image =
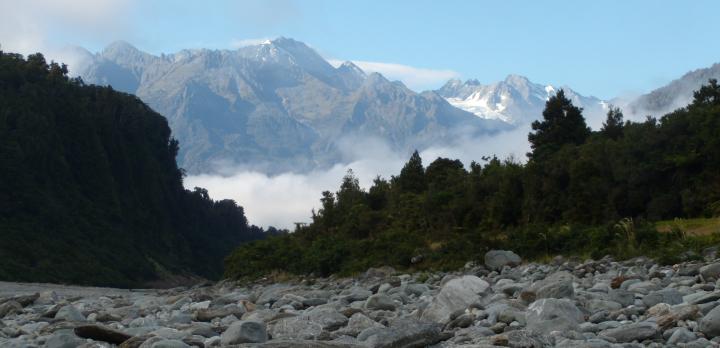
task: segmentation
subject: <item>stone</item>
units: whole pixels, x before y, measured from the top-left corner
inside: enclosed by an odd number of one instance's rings
[[[685,328],[681,327],[674,331],[670,337],[667,341],[668,344],[676,346],[680,343],[688,343],[693,341],[697,339],[697,336],[692,332]]]
[[[162,339],[156,342],[152,343],[151,348],[190,348],[190,346],[184,342],[179,340]]]
[[[245,313],[245,309],[239,306],[235,305],[229,305],[219,308],[215,308],[199,309],[194,313],[195,320],[207,322],[211,321],[216,318],[221,318],[233,315],[239,318]]]
[[[369,328],[380,328],[384,327],[384,326],[376,322],[365,315],[361,313],[354,313],[350,318],[348,322],[346,327],[339,329],[338,333],[341,334],[350,336],[355,337],[363,331]]]
[[[591,299],[584,304],[584,308],[588,310],[592,314],[599,312],[609,312],[619,310],[623,307],[620,303],[613,301],[598,299]]]
[[[714,263],[701,267],[699,270],[700,276],[701,274],[703,278],[706,282],[713,281],[720,279],[720,263]]]
[[[510,266],[512,267],[520,265],[521,261],[520,256],[511,251],[499,250],[491,250],[486,253],[484,257],[485,265],[491,270],[501,270],[505,266]]]
[[[265,324],[251,321],[239,321],[232,324],[221,336],[221,343],[223,346],[243,343],[262,343],[268,340]]]
[[[489,284],[485,281],[475,276],[464,276],[449,281],[443,286],[441,290],[423,312],[421,318],[425,320],[446,324],[450,321],[450,314],[456,311],[467,309],[471,304],[478,303],[489,288]]]
[[[60,299],[55,291],[49,290],[48,291],[44,291],[40,293],[38,297],[35,301],[36,304],[45,305],[51,305],[57,303]]]
[[[576,330],[582,322],[585,322],[584,316],[580,310],[576,307],[573,301],[566,299],[560,299],[548,298],[538,300],[532,303],[529,307],[526,315],[527,329],[533,331],[544,334],[548,334],[552,331],[561,331]]]
[[[98,341],[108,342],[109,343],[118,345],[132,337],[132,336],[122,332],[114,330],[104,326],[96,325],[82,325],[84,326],[79,326],[74,329],[74,333],[79,337],[92,339]]]
[[[396,309],[396,305],[392,298],[386,295],[381,294],[377,294],[369,297],[366,302],[365,307],[371,310],[386,310],[393,311]]]
[[[535,299],[552,298],[571,298],[574,296],[573,275],[565,271],[561,271],[552,274],[545,278],[532,284],[527,291],[535,294]]]
[[[60,308],[56,314],[54,319],[59,319],[67,321],[78,322],[82,322],[86,320],[86,319],[78,309],[72,305],[67,305]]]
[[[549,344],[547,340],[543,337],[533,332],[526,330],[513,330],[503,335],[507,337],[507,346],[510,347],[536,348],[540,348],[547,347]]]
[[[324,330],[333,331],[347,324],[348,320],[346,316],[334,309],[329,307],[317,307],[307,312],[302,317],[312,322],[319,324]]]
[[[47,348],[76,348],[85,342],[84,340],[80,339],[73,334],[65,331],[61,331],[54,334],[46,341],[44,347]]]
[[[615,328],[604,330],[598,333],[598,335],[612,338],[615,342],[624,343],[629,343],[635,341],[641,341],[652,338],[660,333],[660,329],[656,323],[648,321],[623,325]]]
[[[720,306],[716,306],[702,318],[699,322],[699,331],[706,335],[707,337],[711,338],[720,336]]]
[[[377,328],[375,327],[367,329],[360,333],[357,338],[363,345],[375,348],[416,347],[424,347],[432,345],[448,338],[442,334],[442,327],[438,324],[410,318],[402,318],[394,321],[389,327]]]
[[[285,318],[269,323],[270,333],[273,339],[298,339],[302,340],[315,339],[323,332],[322,326],[309,320],[298,317],[294,317],[290,318]]]
[[[368,347],[350,343],[331,341],[303,340],[272,340],[264,343],[252,345],[251,348],[366,348]],[[244,344],[240,347],[246,347]]]
[[[356,287],[351,289],[346,293],[345,294],[343,298],[348,302],[363,301],[367,300],[367,298],[371,296],[373,292],[362,288]]]
[[[428,286],[424,284],[409,284],[405,287],[405,291],[407,295],[414,295],[418,297],[423,295],[429,293],[430,290]]]
[[[0,319],[1,319],[9,315],[19,313],[23,310],[23,308],[21,304],[15,301],[11,300],[4,303],[0,304]]]
[[[651,307],[659,303],[666,303],[670,305],[674,305],[679,304],[683,302],[683,297],[681,293],[675,289],[669,288],[651,292],[647,295],[643,297],[642,301],[645,306]]]

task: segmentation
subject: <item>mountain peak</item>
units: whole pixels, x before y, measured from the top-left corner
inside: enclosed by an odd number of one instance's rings
[[[510,74],[505,78],[504,82],[506,83],[514,86],[525,85],[529,84],[530,82],[528,78],[524,76],[515,74]]]
[[[122,40],[112,42],[103,49],[103,54],[109,54],[113,55],[121,53],[130,52],[140,52],[136,47],[126,41]]]
[[[366,76],[366,74],[362,69],[352,62],[350,61],[345,61],[336,69],[343,71],[351,72],[356,75],[362,76]]]

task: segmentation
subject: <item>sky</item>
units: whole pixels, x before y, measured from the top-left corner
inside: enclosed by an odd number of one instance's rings
[[[436,89],[450,78],[475,78],[485,83],[497,81],[512,73],[526,76],[535,82],[569,86],[580,93],[606,99],[645,92],[662,85],[690,70],[706,67],[720,60],[720,47],[717,43],[717,16],[720,11],[720,0],[682,1],[649,0],[619,1],[448,1],[396,0],[392,1],[258,0],[175,1],[165,0],[0,0],[0,43],[4,49],[27,54],[36,51],[53,52],[67,45],[79,45],[95,52],[114,40],[125,40],[150,53],[171,53],[184,48],[209,48],[228,49],[280,36],[290,37],[306,43],[332,61],[354,60],[366,70],[380,71],[391,78],[401,80],[415,90]]]
[[[211,1],[169,0],[0,0],[0,45],[3,50],[27,54],[41,51],[51,58],[69,63],[71,71],[76,61],[65,47],[76,44],[96,53],[113,41],[124,40],[144,51],[156,54],[171,53],[188,48],[234,49],[281,36],[293,38],[310,45],[334,65],[350,59],[366,71],[376,71],[417,91],[438,88],[450,78],[479,79],[483,84],[502,80],[509,74],[525,75],[533,82],[569,87],[581,94],[607,99],[637,95],[661,86],[689,71],[720,62],[720,47],[717,43],[720,0],[679,1],[649,0],[576,1],[451,0],[437,1],[411,0],[215,0]],[[406,160],[405,155],[394,153],[380,140],[370,140],[347,147],[349,161],[330,168],[306,173],[284,173],[272,176],[257,172],[239,170],[232,173],[190,176],[185,179],[186,187],[206,187],[214,199],[230,198],[242,205],[250,221],[257,225],[291,228],[294,222],[309,221],[312,208],[318,208],[321,191],[335,191],[349,168],[360,178],[361,186],[367,187],[376,175],[387,177],[397,174]],[[526,127],[490,137],[463,140],[453,148],[430,148],[420,153],[426,164],[439,156],[461,159],[465,164],[477,159],[477,150],[520,159],[529,150]]]

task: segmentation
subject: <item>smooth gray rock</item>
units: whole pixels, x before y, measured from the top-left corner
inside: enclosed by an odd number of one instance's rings
[[[67,305],[60,308],[55,316],[55,319],[59,319],[69,321],[78,322],[82,322],[87,320],[78,309],[72,305]]]
[[[269,331],[273,339],[292,339],[309,340],[316,339],[323,331],[322,326],[305,318],[295,317],[290,318],[286,318],[278,320],[269,324]]]
[[[357,287],[355,287],[346,292],[344,292],[343,300],[344,299],[349,302],[361,301],[365,301],[369,297],[372,295],[372,292],[366,289],[361,288]]]
[[[633,304],[635,299],[635,294],[629,291],[621,289],[612,289],[608,294],[610,300],[620,303],[623,307],[627,307]]]
[[[720,306],[717,306],[704,316],[699,322],[699,331],[705,334],[706,336],[711,338],[720,336]]]
[[[683,302],[683,298],[681,293],[675,289],[669,288],[651,292],[647,295],[642,298],[642,302],[649,308],[659,303],[666,303],[672,305],[679,304]]]
[[[432,321],[445,324],[449,322],[451,313],[460,310],[466,310],[471,304],[478,303],[490,286],[487,282],[475,276],[464,276],[459,278],[453,279],[447,282],[430,304],[423,312],[421,318],[424,320]]]
[[[348,321],[347,317],[336,310],[332,308],[328,307],[317,307],[305,313],[302,317],[312,322],[319,324],[324,330],[333,331],[341,327],[346,325]]]
[[[677,345],[680,343],[686,343],[691,342],[697,339],[697,337],[694,333],[683,327],[676,329],[667,341],[668,344],[673,345]]]
[[[396,309],[396,305],[392,298],[386,295],[382,294],[377,294],[369,297],[366,302],[365,307],[371,310],[386,310],[393,311]]]
[[[529,307],[526,315],[527,329],[544,334],[548,334],[552,331],[560,331],[577,330],[580,324],[585,322],[584,316],[581,311],[577,308],[573,301],[566,299],[560,299],[549,298],[538,300],[532,303]]]
[[[150,348],[191,348],[191,346],[179,340],[163,339],[152,344]]]
[[[350,318],[347,324],[347,326],[338,330],[338,333],[341,334],[350,336],[355,337],[365,330],[369,328],[380,328],[384,327],[384,326],[374,321],[365,315],[361,313],[354,313]]]
[[[484,257],[485,265],[491,270],[501,270],[505,266],[512,266],[510,267],[518,266],[522,261],[520,256],[511,251],[501,250],[491,250],[486,253]]]
[[[424,284],[408,284],[405,288],[405,290],[406,294],[411,295],[420,296],[428,293],[430,290],[428,286]]]
[[[244,348],[366,348],[368,347],[350,343],[331,341],[305,340],[274,340],[259,344],[242,344],[233,347]]]
[[[720,279],[720,263],[715,263],[700,267],[699,272],[702,276],[705,281],[714,281]]]
[[[402,318],[394,321],[389,328],[369,328],[360,333],[357,338],[364,346],[376,348],[415,347],[425,347],[437,343],[446,337],[442,335],[441,329],[441,325],[410,318]]]
[[[659,334],[660,330],[657,324],[653,322],[640,322],[620,326],[615,328],[604,330],[598,333],[599,336],[604,336],[609,337],[620,343],[629,343],[634,341],[638,341],[640,342],[647,339],[652,338]]]
[[[54,334],[47,340],[44,347],[47,348],[75,348],[86,342],[73,334],[65,331],[61,331]]]
[[[222,345],[228,345],[244,343],[262,343],[268,340],[265,324],[251,321],[239,321],[232,324],[221,336],[221,341]]]
[[[534,283],[529,287],[528,291],[532,293],[535,299],[552,298],[572,298],[575,294],[573,283],[574,279],[573,275],[565,271],[561,271],[552,274],[541,280]]]

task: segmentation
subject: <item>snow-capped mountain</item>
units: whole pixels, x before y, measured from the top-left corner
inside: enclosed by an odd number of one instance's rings
[[[533,83],[523,76],[515,75],[508,75],[505,80],[484,85],[474,78],[464,82],[457,80],[450,80],[436,92],[447,100],[451,105],[470,112],[483,119],[496,119],[515,125],[527,124],[540,118],[546,101],[560,89],[551,85],[545,85]],[[589,124],[595,128],[602,122],[607,111],[607,103],[597,98],[583,96],[567,87],[561,87],[574,104],[584,108],[584,114]]]
[[[154,109],[168,118],[174,136],[180,141],[181,147],[178,158],[180,165],[191,173],[211,172],[216,164],[224,163],[267,172],[302,171],[334,164],[343,158],[338,144],[347,137],[376,138],[384,140],[395,150],[404,151],[448,144],[457,139],[459,133],[477,135],[508,128],[508,124],[497,120],[481,119],[470,113],[454,107],[434,92],[416,93],[397,81],[389,81],[377,73],[367,74],[350,61],[335,68],[304,43],[284,37],[234,50],[183,50],[174,54],[152,55],[141,51],[126,42],[115,42],[96,55],[85,52],[86,64],[72,69],[88,83],[111,85],[116,89],[135,94]]]

